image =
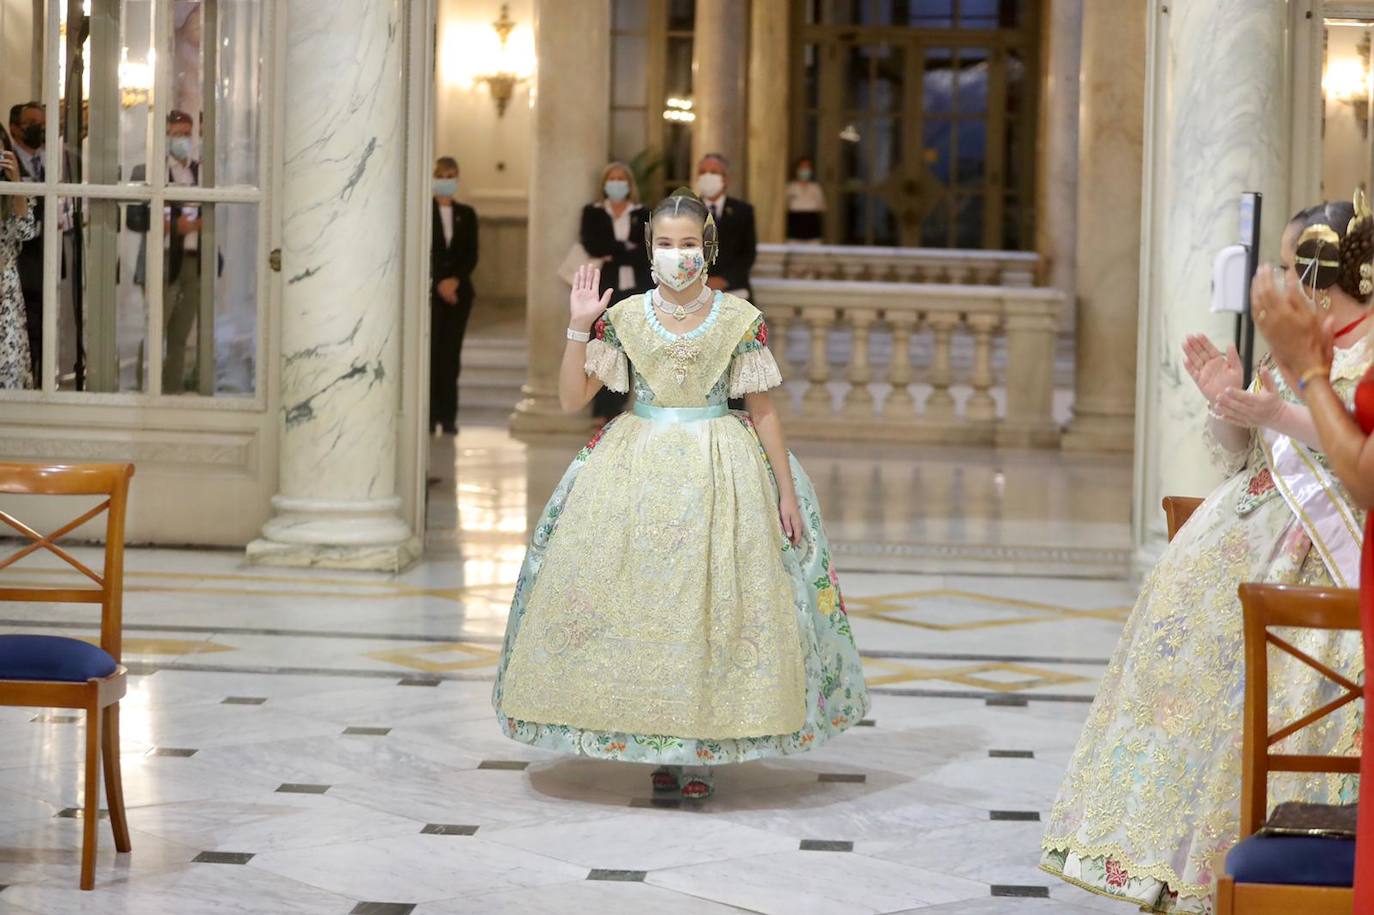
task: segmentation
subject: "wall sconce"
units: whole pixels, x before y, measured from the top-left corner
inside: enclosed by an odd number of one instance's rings
[[[509,17],[509,4],[502,3],[500,17],[490,25],[497,39],[492,42],[492,32],[485,33],[484,39],[475,43],[475,47],[463,48],[458,52],[465,55],[476,51],[471,64],[472,70],[466,81],[473,86],[485,83],[497,108],[499,118],[504,115],[517,87],[531,79],[535,71],[536,61],[531,34],[524,28],[517,29],[517,24]],[[513,32],[517,40],[511,41]]]
[[[117,73],[120,92],[121,106],[127,109],[150,103],[154,79],[156,55],[155,50],[150,48],[145,61],[129,61],[127,48],[123,47]]]
[[[1323,74],[1322,89],[1326,98],[1348,105],[1360,126],[1363,137],[1368,138],[1370,114],[1370,65],[1371,37],[1366,31],[1357,48],[1358,55],[1354,57],[1344,57],[1329,61]]]
[[[694,104],[692,100],[688,98],[668,97],[665,102],[665,108],[662,114],[663,119],[667,121],[686,123],[694,122],[696,118],[693,108]]]

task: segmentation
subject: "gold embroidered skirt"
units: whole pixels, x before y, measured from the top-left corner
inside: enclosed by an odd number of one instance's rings
[[[768,466],[754,434],[733,415],[693,423],[659,424],[631,415],[611,423],[566,500],[526,603],[522,626],[510,650],[502,682],[501,713],[515,720],[554,723],[584,730],[713,739],[740,738],[795,733],[806,720],[806,679],[796,591],[784,565],[776,498]]]

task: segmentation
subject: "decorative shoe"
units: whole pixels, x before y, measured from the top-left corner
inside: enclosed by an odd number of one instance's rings
[[[688,777],[681,789],[682,797],[688,800],[705,800],[712,796],[715,791],[710,777],[694,775]]]
[[[654,792],[677,792],[682,788],[680,771],[672,767],[661,767],[650,774]]]

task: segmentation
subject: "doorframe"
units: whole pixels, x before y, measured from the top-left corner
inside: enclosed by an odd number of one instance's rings
[[[426,505],[430,428],[428,423],[430,354],[429,283],[432,222],[429,200],[435,127],[437,0],[406,0],[402,4],[408,46],[403,77],[406,92],[404,200],[407,204],[403,221],[403,278],[401,326],[401,376],[397,429],[397,492],[402,501],[401,514],[423,544],[426,530]]]

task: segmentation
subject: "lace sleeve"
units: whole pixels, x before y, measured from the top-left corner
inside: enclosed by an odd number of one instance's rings
[[[1207,422],[1204,426],[1204,440],[1212,465],[1228,477],[1234,476],[1247,466],[1253,442],[1253,432],[1247,440],[1246,446],[1238,451],[1230,451],[1214,433],[1211,423]]]
[[[730,368],[730,397],[740,397],[750,393],[760,393],[782,385],[782,379],[775,360],[767,347],[768,332],[766,323],[761,315],[755,320],[734,351]]]
[[[595,325],[592,338],[587,345],[584,371],[590,377],[598,377],[609,391],[628,394],[629,386],[628,359],[607,315],[603,315]]]

